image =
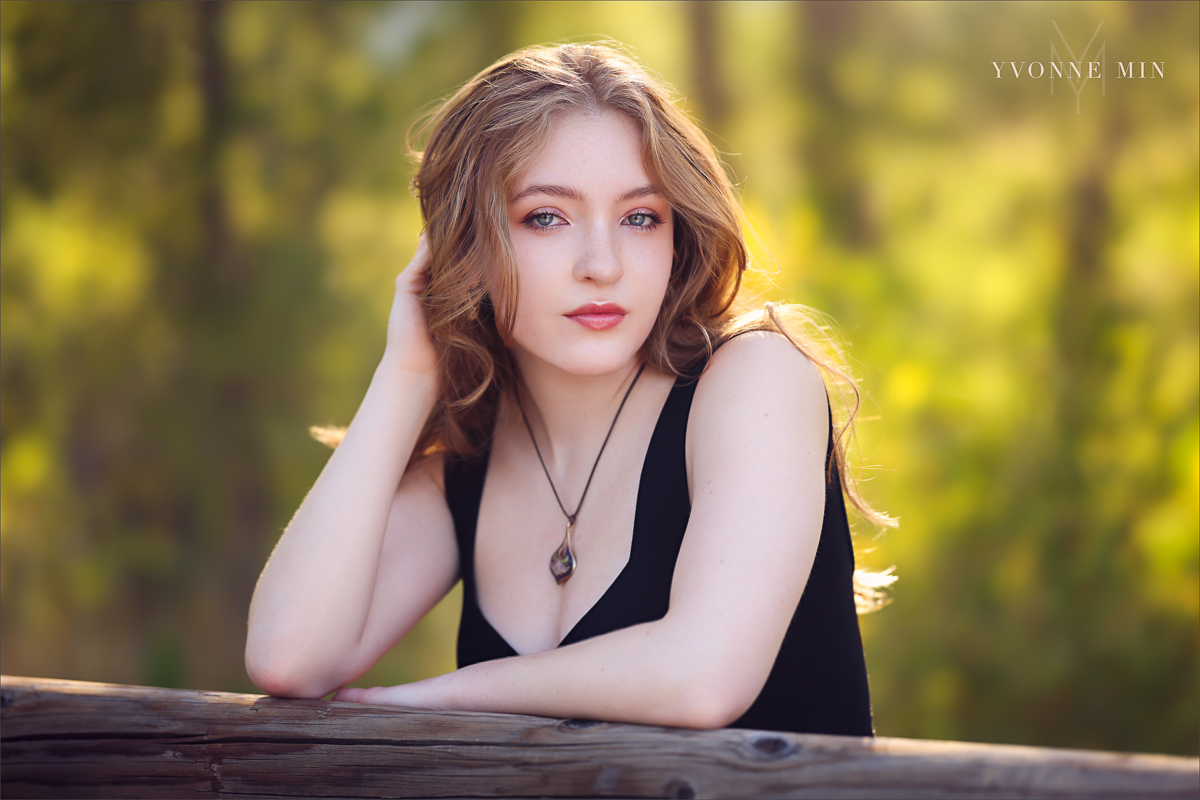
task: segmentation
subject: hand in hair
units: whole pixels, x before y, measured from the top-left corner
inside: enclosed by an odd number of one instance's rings
[[[402,370],[432,375],[437,369],[437,353],[430,336],[428,323],[421,299],[421,295],[428,281],[430,254],[426,236],[422,233],[412,260],[395,280],[395,295],[389,317],[385,361]]]

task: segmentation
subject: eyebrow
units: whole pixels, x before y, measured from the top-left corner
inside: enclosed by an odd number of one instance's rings
[[[573,200],[579,202],[584,201],[581,193],[570,187],[555,185],[533,185],[523,190],[513,197],[510,202],[514,203],[531,196],[541,194]],[[629,190],[617,200],[623,202],[647,196],[658,196],[658,192],[652,186],[646,185]]]

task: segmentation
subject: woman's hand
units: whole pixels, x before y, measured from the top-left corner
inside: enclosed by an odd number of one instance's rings
[[[334,696],[333,701],[342,702],[447,710],[451,707],[440,694],[434,684],[438,683],[437,677],[426,680],[386,687],[360,688],[343,688]]]
[[[430,336],[427,318],[420,297],[427,283],[429,275],[429,250],[425,233],[418,240],[416,252],[408,265],[396,279],[394,300],[389,317],[385,361],[390,360],[399,369],[433,376],[437,368],[438,354]]]

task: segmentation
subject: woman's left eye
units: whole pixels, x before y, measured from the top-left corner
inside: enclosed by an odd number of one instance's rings
[[[632,228],[644,230],[652,230],[663,221],[658,216],[650,212],[636,212],[625,217],[625,222]]]

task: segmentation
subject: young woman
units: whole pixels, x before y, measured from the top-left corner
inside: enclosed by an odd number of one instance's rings
[[[726,726],[863,735],[872,734],[867,679],[857,621],[853,555],[843,496],[840,441],[821,375],[842,375],[776,306],[737,319],[731,310],[747,260],[733,188],[711,145],[645,70],[615,50],[593,45],[565,45],[513,53],[474,78],[436,112],[414,182],[426,227],[413,260],[397,280],[385,352],[357,414],[269,560],[251,603],[246,660],[251,679],[273,696],[320,697],[360,677],[461,579],[465,582],[457,671],[425,681],[376,689],[340,689],[338,700],[708,728]]]

